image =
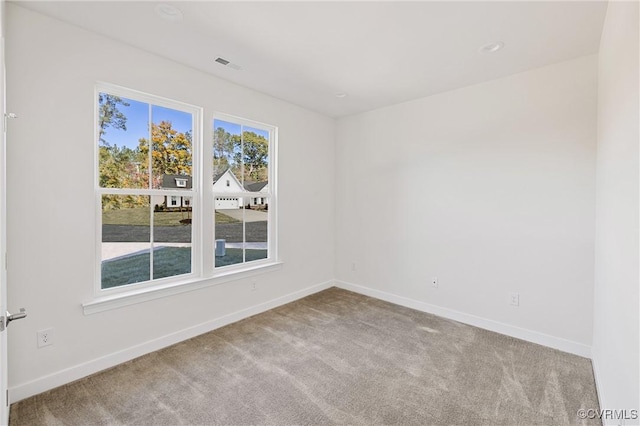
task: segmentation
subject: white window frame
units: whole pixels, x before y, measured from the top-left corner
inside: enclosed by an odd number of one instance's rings
[[[125,293],[146,288],[151,288],[167,284],[191,280],[201,275],[201,216],[198,208],[193,208],[192,217],[191,258],[191,273],[156,279],[129,284],[103,289],[101,279],[102,249],[102,195],[138,195],[149,196],[151,205],[154,196],[166,196],[169,201],[169,207],[180,207],[171,205],[172,197],[176,197],[177,204],[182,196],[191,196],[195,204],[200,205],[202,197],[199,182],[195,177],[201,174],[201,155],[202,149],[200,145],[202,138],[201,124],[203,113],[202,108],[173,100],[106,83],[97,83],[95,89],[94,109],[95,113],[94,156],[94,182],[96,198],[96,272],[94,288],[94,294],[96,298]],[[127,188],[102,188],[99,184],[99,157],[98,98],[100,93],[104,93],[149,104],[150,108],[156,106],[173,109],[191,114],[192,118],[192,189],[157,189],[147,188],[143,189]],[[146,136],[151,142],[151,128]],[[150,230],[153,234],[153,223],[150,223]]]
[[[269,199],[267,238],[268,252],[267,258],[214,268],[214,275],[218,275],[233,273],[256,267],[266,266],[278,263],[277,224],[277,127],[267,124],[224,113],[216,112],[209,123],[213,129],[215,120],[219,120],[241,125],[241,134],[244,126],[266,131],[269,137],[268,166],[268,192],[253,192],[247,191],[234,193],[226,192],[214,193],[211,186],[213,212],[215,212],[215,197],[239,198],[243,205],[245,200],[250,200],[255,197],[263,197]],[[211,160],[205,162],[205,176],[213,176]],[[215,230],[212,248],[215,249]],[[211,168],[208,172],[207,166]],[[245,211],[244,207],[240,210]]]
[[[82,305],[85,315],[92,314],[236,280],[279,269],[284,263],[279,259],[277,237],[277,127],[271,125],[218,112],[209,115],[209,121],[205,123],[210,129],[205,129],[204,108],[107,83],[98,82],[95,87],[94,100],[94,177],[96,212],[96,261],[93,298]],[[99,188],[99,160],[98,93],[106,93],[141,102],[191,113],[193,118],[192,137],[192,188],[175,190]],[[101,198],[102,194],[129,195],[148,195],[151,199],[155,195],[190,197],[192,213],[192,273],[103,289],[101,288],[102,230]],[[269,197],[268,219],[268,258],[215,268],[215,196],[211,179],[204,178],[212,176],[212,130],[215,118],[267,131],[269,135],[269,190],[267,194],[261,192],[225,193],[224,196],[245,199],[252,196]]]

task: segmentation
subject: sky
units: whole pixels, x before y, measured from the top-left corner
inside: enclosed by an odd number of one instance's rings
[[[125,98],[121,98],[130,105],[126,107],[119,104],[118,109],[127,117],[126,126],[126,131],[111,127],[107,128],[104,138],[110,145],[126,146],[133,149],[138,146],[140,138],[148,138],[149,104]],[[173,129],[183,133],[192,129],[192,118],[190,113],[157,106],[151,106],[152,123],[159,123],[162,121],[171,121]],[[214,128],[221,127],[231,134],[241,134],[241,127],[239,124],[218,120],[214,120]],[[250,131],[263,136],[268,139],[268,132],[264,130],[244,126],[243,131]]]
[[[130,105],[126,106],[119,105],[118,108],[127,118],[126,125],[126,131],[111,127],[107,128],[104,138],[110,145],[126,146],[133,149],[138,146],[140,138],[148,138],[149,104],[125,98],[121,98]],[[172,124],[172,128],[180,132],[185,132],[191,130],[192,126],[192,119],[190,113],[179,111],[157,106],[152,106],[151,110],[152,120],[155,124],[164,121],[170,121]]]

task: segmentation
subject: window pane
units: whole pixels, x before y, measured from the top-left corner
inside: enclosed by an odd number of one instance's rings
[[[148,196],[136,196],[102,195],[102,250],[101,283],[103,289],[150,280],[150,205]]]
[[[261,192],[268,182],[269,146],[269,133],[265,130],[244,126],[243,131],[242,146],[243,150],[244,184],[245,189],[252,192]]]
[[[234,264],[243,263],[244,259],[243,240],[244,242],[243,217],[244,209],[240,208],[243,201],[241,198],[233,197],[216,197],[215,202],[216,211],[215,212],[215,267],[227,266]]]
[[[241,137],[241,125],[220,120],[214,120],[213,160],[213,183],[219,182],[221,186],[228,187],[227,191],[234,191],[231,187],[239,184],[239,188],[234,190],[242,190],[242,160]],[[231,173],[235,179],[230,179]],[[214,185],[214,191],[218,190]],[[226,184],[229,179],[229,186]]]
[[[154,208],[153,237],[154,241],[153,264],[153,278],[155,279],[191,273],[192,268],[191,255],[192,227],[191,223],[192,213],[191,208],[187,206],[186,197],[168,196],[154,196],[154,206],[162,206]]]
[[[184,188],[185,182],[174,178],[181,176],[192,176],[192,114],[168,108],[161,107],[153,105],[152,110],[152,129],[151,133],[152,143],[151,159],[152,163],[152,187],[168,189]],[[166,176],[173,177],[167,181]],[[166,186],[167,182],[171,185]]]
[[[144,148],[145,141],[148,135],[149,109],[148,104],[104,93],[99,93],[99,115],[98,119],[99,133],[99,186],[105,188],[148,188],[148,152]]]
[[[268,257],[268,199],[266,196],[262,197],[257,197],[247,198],[249,204],[249,208],[245,210],[244,214],[245,228],[245,261],[248,262],[255,260],[264,259]]]

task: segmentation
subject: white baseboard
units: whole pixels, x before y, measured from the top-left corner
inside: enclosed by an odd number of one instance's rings
[[[425,312],[495,332],[577,355],[587,358],[591,358],[591,346],[527,329],[461,312],[382,291],[338,280],[334,283],[337,287],[406,307]]]
[[[277,307],[329,288],[335,284],[332,280],[315,285],[227,315],[140,344],[42,377],[35,380],[14,386],[9,389],[9,402],[13,403],[74,381],[141,356],[194,337]]]

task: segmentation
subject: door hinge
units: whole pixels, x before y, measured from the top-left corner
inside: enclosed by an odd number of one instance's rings
[[[7,388],[6,393],[6,406],[9,407],[9,391]]]
[[[0,332],[1,332],[5,330],[5,318],[4,316],[0,316]]]

